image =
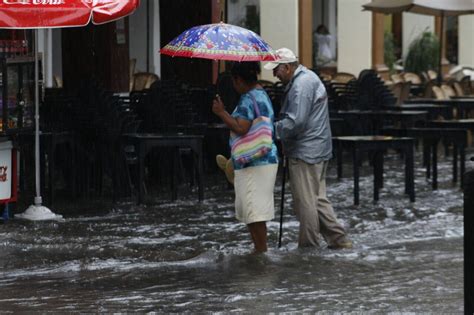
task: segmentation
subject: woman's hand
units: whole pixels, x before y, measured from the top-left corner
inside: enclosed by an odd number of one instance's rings
[[[220,117],[225,124],[234,132],[240,135],[246,134],[250,128],[251,122],[244,119],[232,117],[225,109],[224,105],[218,94],[216,97],[213,101],[212,110],[216,115]]]
[[[219,95],[216,95],[216,97],[213,101],[212,110],[217,116],[220,116],[225,112],[225,108],[223,103]]]

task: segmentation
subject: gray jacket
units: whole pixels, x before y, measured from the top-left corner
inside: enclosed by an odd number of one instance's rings
[[[295,72],[293,77],[285,89],[285,95],[280,113],[280,120],[275,123],[276,138],[282,141],[284,154],[290,158],[300,159],[310,164],[314,164],[329,160],[332,156],[332,148],[331,133],[328,109],[327,93],[323,84],[316,74],[300,64]]]

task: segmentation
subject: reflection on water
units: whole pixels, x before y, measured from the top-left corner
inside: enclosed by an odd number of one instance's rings
[[[251,244],[246,227],[234,220],[232,191],[227,190],[223,177],[209,181],[205,202],[197,205],[194,193],[176,203],[160,200],[157,205],[139,206],[122,204],[107,212],[102,209],[93,214],[69,215],[60,209],[53,209],[67,218],[65,222],[28,222],[13,220],[0,227],[0,312],[40,311],[111,312],[117,311],[196,312],[238,312],[255,313],[268,312],[363,311],[458,312],[463,311],[462,192],[451,184],[451,165],[447,160],[440,163],[440,190],[432,192],[421,167],[416,169],[417,201],[412,205],[403,194],[403,169],[397,159],[388,159],[384,186],[378,204],[372,204],[372,179],[369,168],[365,165],[361,183],[361,207],[352,206],[352,181],[349,177],[337,182],[333,166],[329,174],[329,196],[355,244],[354,250],[333,251],[323,248],[316,250],[299,250],[296,246],[298,225],[291,211],[291,196],[286,194],[283,245],[281,249],[276,248],[279,226],[278,217],[269,224],[270,251],[266,255],[250,256]],[[278,198],[281,187],[277,187]]]

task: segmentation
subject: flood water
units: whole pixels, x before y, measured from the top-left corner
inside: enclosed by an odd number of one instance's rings
[[[336,180],[335,164],[331,164],[328,176],[328,193],[338,215],[354,243],[354,249],[336,251],[328,249],[298,250],[297,243],[298,225],[291,209],[291,196],[288,188],[285,200],[283,247],[278,250],[279,213],[269,225],[269,252],[263,255],[250,255],[251,243],[246,227],[233,217],[233,191],[228,189],[222,174],[208,176],[204,203],[197,203],[197,193],[184,186],[179,189],[180,201],[171,203],[165,197],[145,206],[137,206],[130,202],[80,213],[67,211],[67,207],[52,209],[65,216],[65,222],[32,222],[13,220],[0,226],[0,312],[180,312],[243,312],[247,313],[336,311],[343,312],[417,312],[456,313],[463,311],[463,240],[462,191],[451,183],[451,160],[441,159],[439,167],[439,189],[433,192],[421,165],[416,165],[416,185],[417,201],[411,204],[403,192],[404,172],[397,156],[386,158],[384,185],[377,205],[372,203],[372,170],[364,163],[361,176],[361,206],[352,206],[352,177]],[[276,205],[279,205],[281,186],[278,178]],[[348,176],[352,172],[346,166],[345,172]],[[466,162],[469,169],[474,163]]]

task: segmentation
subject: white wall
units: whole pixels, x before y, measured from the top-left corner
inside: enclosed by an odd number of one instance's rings
[[[404,12],[402,15],[402,58],[405,58],[408,52],[409,47],[410,43],[426,30],[434,33],[434,21],[436,19],[432,16]]]
[[[275,49],[286,47],[294,51],[298,56],[298,4],[297,0],[260,0],[260,26],[262,38]],[[262,69],[262,79],[275,81],[271,71]]]
[[[130,59],[137,59],[135,72],[151,72],[156,74],[161,77],[161,57],[159,53],[161,43],[160,36],[160,21],[159,0],[143,0],[137,10],[129,17],[129,39]],[[149,4],[149,28],[147,31],[147,1]],[[147,32],[149,32],[148,63],[148,70],[147,67]]]
[[[338,28],[337,36],[338,50],[338,72],[346,72],[351,73],[357,76],[362,70],[371,68],[372,62],[372,12],[362,11],[362,5],[367,3],[367,0],[338,0],[337,8],[338,12],[337,22]]]
[[[151,21],[151,34],[150,32],[151,40],[151,52],[150,50],[152,67],[150,71],[156,74],[161,78],[161,56],[159,53],[161,42],[160,31],[161,33],[160,23],[160,19],[159,0],[157,0],[150,3],[152,4],[150,8],[152,17]]]
[[[336,36],[337,32],[337,12],[336,1],[331,1],[329,2],[328,11],[328,29],[330,34]],[[337,36],[335,39],[330,42],[330,44],[332,55],[337,61]]]
[[[466,65],[474,68],[474,15],[469,15],[467,16],[460,16],[459,19],[459,57],[458,61],[460,65]]]
[[[53,54],[52,37],[52,29],[38,29],[38,51],[41,56],[42,60],[42,71],[43,75],[44,87],[52,87],[52,74],[53,76],[52,67]]]

